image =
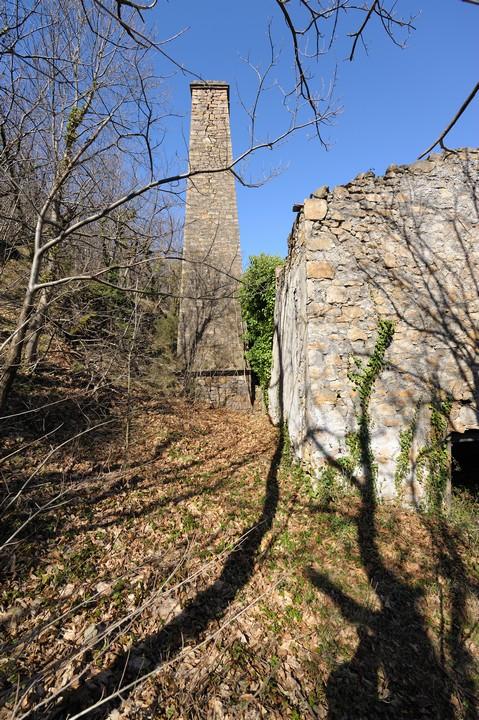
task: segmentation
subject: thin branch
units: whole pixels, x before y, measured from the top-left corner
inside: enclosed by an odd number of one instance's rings
[[[478,81],[453,118],[437,138],[419,157],[420,159],[424,157],[434,149],[438,144],[442,149],[447,150],[444,144],[444,140],[448,134],[464,113],[479,91],[479,83]]]
[[[350,34],[354,39],[349,59],[351,61],[353,60],[357,44],[359,40],[362,36],[363,32],[378,4],[379,0],[374,0],[369,9],[360,27],[356,33]]]
[[[191,647],[187,646],[171,660],[161,664],[128,684],[124,686],[77,714],[71,717],[70,720],[76,720],[90,713],[97,708],[131,690],[151,677],[153,677],[164,669],[170,667],[185,655],[191,651]],[[276,583],[254,599],[224,623],[214,632],[210,634],[201,642],[194,647],[195,651],[201,649],[217,637],[228,627],[253,607],[264,597],[272,592],[277,586],[283,582],[282,576]],[[26,717],[24,714],[19,720]]]

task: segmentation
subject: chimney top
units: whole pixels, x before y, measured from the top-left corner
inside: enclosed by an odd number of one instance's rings
[[[208,80],[204,81],[197,81],[190,83],[190,88],[191,92],[197,89],[226,89],[228,96],[229,100],[229,83],[224,81]]]

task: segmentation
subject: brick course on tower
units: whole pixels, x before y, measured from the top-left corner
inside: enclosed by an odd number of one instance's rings
[[[245,364],[238,290],[242,269],[234,175],[229,171],[220,169],[228,166],[232,158],[229,118],[229,87],[227,83],[211,81],[191,84],[192,101],[189,162],[193,175],[188,182],[187,189],[178,338],[178,352],[190,390],[198,397],[209,400],[212,404],[244,407],[249,404],[249,382]]]

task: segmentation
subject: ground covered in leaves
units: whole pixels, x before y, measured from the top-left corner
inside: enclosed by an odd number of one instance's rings
[[[321,500],[310,495],[308,479],[291,461],[286,443],[263,415],[214,410],[177,400],[151,400],[138,393],[130,411],[129,444],[125,449],[125,401],[121,394],[82,386],[81,379],[57,370],[44,371],[39,381],[22,380],[10,414],[26,413],[3,420],[1,593],[0,718],[149,718],[243,718],[411,718],[476,718],[478,714],[478,523],[473,500],[458,496],[449,519],[411,513],[389,505],[367,507],[352,493]]]

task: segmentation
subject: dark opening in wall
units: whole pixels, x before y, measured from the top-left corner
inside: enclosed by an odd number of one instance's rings
[[[472,494],[479,495],[479,430],[468,430],[463,433],[459,433],[455,432],[451,433],[451,477],[452,487],[465,489]]]

